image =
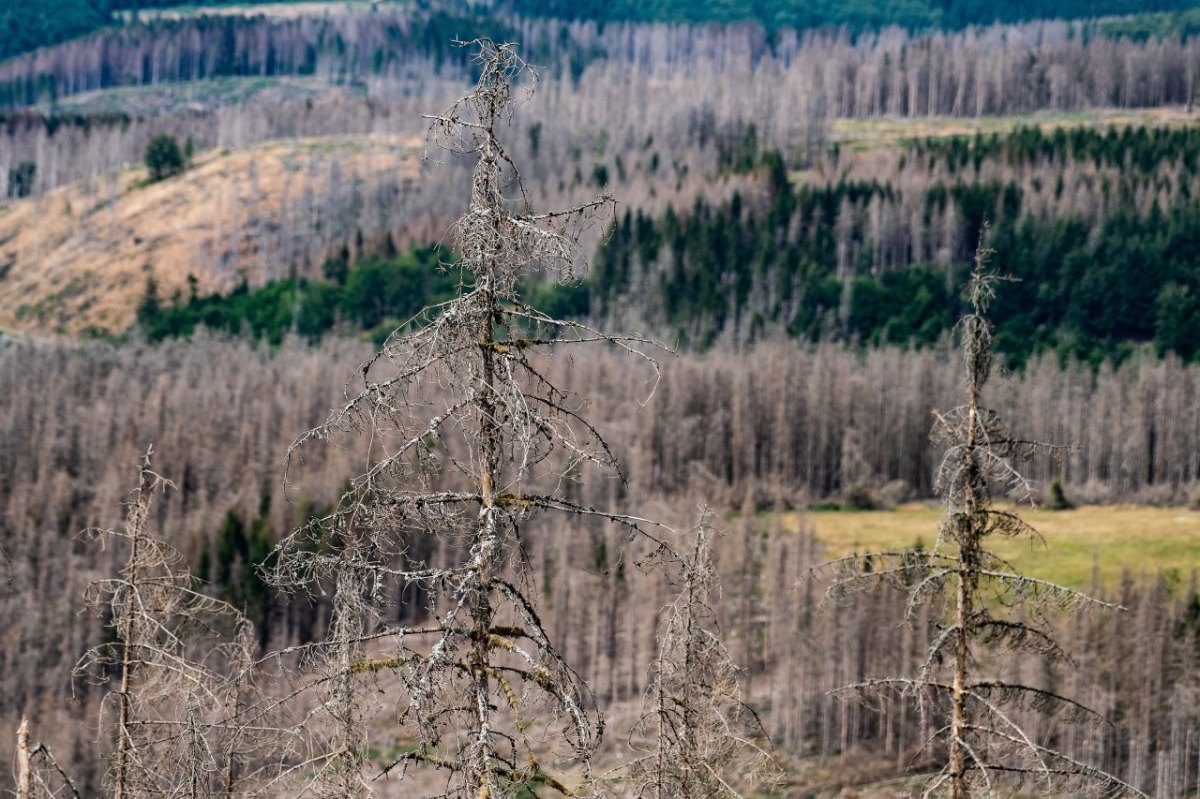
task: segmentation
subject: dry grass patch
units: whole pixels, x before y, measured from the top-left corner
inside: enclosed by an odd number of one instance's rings
[[[296,238],[306,233],[322,203],[335,173],[344,181],[386,173],[417,180],[425,141],[419,136],[368,135],[265,142],[237,151],[210,151],[199,155],[193,167],[180,176],[147,185],[145,167],[128,168],[118,175],[66,186],[39,196],[0,205],[0,263],[7,271],[0,283],[0,329],[30,332],[76,334],[89,329],[122,331],[133,322],[149,276],[154,276],[162,299],[187,290],[187,275],[196,275],[200,292],[227,291],[246,278],[252,285],[285,276],[278,271],[295,260]]]

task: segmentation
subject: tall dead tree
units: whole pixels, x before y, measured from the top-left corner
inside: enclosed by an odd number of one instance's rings
[[[569,485],[587,464],[614,471],[618,464],[601,433],[582,416],[585,400],[550,382],[544,360],[583,343],[622,348],[653,365],[640,339],[608,335],[578,323],[552,318],[522,302],[518,283],[536,271],[570,281],[581,259],[576,242],[583,227],[612,209],[607,197],[563,211],[535,214],[515,166],[497,136],[515,109],[514,82],[535,77],[511,45],[476,40],[478,84],[444,113],[431,118],[431,142],[475,163],[469,205],[450,236],[462,260],[443,265],[461,275],[457,297],[427,310],[393,333],[376,356],[362,365],[342,407],[291,446],[289,460],[314,439],[355,439],[366,446],[367,469],[356,477],[331,514],[282,542],[275,583],[289,589],[311,584],[334,587],[330,638],[312,652],[327,740],[291,774],[319,796],[357,797],[370,794],[366,751],[380,695],[398,708],[400,724],[389,737],[401,749],[375,767],[375,776],[413,777],[412,796],[425,791],[415,772],[440,771],[435,796],[486,799],[551,792],[574,797],[595,790],[588,762],[604,728],[590,695],[547,635],[521,567],[520,525],[535,512],[560,511],[578,526],[597,518],[642,531],[641,520],[579,504],[570,499]],[[395,587],[428,597],[428,623],[418,630],[383,624],[384,598],[399,593]],[[553,775],[543,766],[547,756],[571,762],[570,774]]]
[[[987,547],[994,537],[1021,537],[1040,543],[1041,535],[1016,512],[993,503],[997,490],[1020,502],[1033,500],[1033,489],[1015,465],[1055,447],[1011,434],[997,413],[983,405],[983,390],[992,370],[992,327],[985,315],[1000,279],[987,264],[991,253],[981,242],[966,292],[970,309],[957,328],[966,376],[966,403],[937,415],[932,437],[946,446],[934,483],[946,506],[933,547],[928,551],[885,552],[852,557],[836,563],[841,570],[834,590],[889,580],[907,590],[909,615],[926,602],[935,603],[943,619],[914,677],[872,679],[843,689],[850,694],[867,696],[898,691],[914,699],[931,721],[932,736],[924,746],[944,763],[927,781],[922,796],[961,799],[1010,795],[1012,790],[1032,790],[1042,796],[1143,796],[1136,788],[1050,745],[1020,723],[1020,714],[1029,711],[1105,721],[1087,707],[1050,689],[1026,682],[997,678],[997,654],[1014,653],[1038,657],[1051,664],[1072,661],[1054,636],[1055,615],[1090,607],[1116,607],[1066,587],[1022,575]]]
[[[663,566],[672,570],[680,593],[664,609],[659,630],[659,648],[643,703],[643,715],[633,734],[632,747],[643,754],[630,765],[639,796],[649,799],[684,799],[688,797],[710,797],[714,799],[742,799],[742,791],[772,782],[779,770],[768,750],[765,732],[755,711],[743,700],[736,666],[723,643],[713,602],[719,600],[720,581],[712,559],[713,530],[707,512],[693,532],[690,550],[678,557],[670,554]]]
[[[238,632],[249,623],[230,605],[199,592],[176,551],[148,530],[153,497],[173,484],[150,469],[151,448],[143,457],[138,469],[138,484],[127,503],[124,529],[88,531],[103,542],[122,541],[128,553],[118,577],[93,582],[86,601],[110,618],[113,641],[90,649],[77,664],[78,675],[104,683],[113,674],[119,684],[106,694],[102,713],[115,715],[111,722],[101,719],[114,738],[106,784],[114,799],[171,796],[231,796],[234,787],[225,780],[233,754],[244,745],[236,719],[226,715],[230,684],[225,668],[254,638]],[[222,641],[229,634],[236,636],[232,644]]]

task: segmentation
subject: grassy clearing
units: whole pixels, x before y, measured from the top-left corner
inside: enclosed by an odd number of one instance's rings
[[[1020,126],[1038,126],[1044,130],[1079,127],[1137,126],[1158,127],[1191,125],[1200,121],[1200,116],[1181,107],[1163,107],[1147,109],[1101,109],[1079,112],[1041,112],[1028,114],[966,118],[954,117],[916,117],[838,118],[830,122],[829,139],[852,151],[863,151],[883,147],[890,147],[914,138],[957,136],[1008,132]]]
[[[1068,511],[1021,510],[1022,516],[1044,535],[1044,546],[1024,540],[993,540],[991,549],[1012,563],[1021,573],[1086,590],[1092,585],[1094,569],[1102,586],[1115,587],[1126,569],[1137,579],[1154,579],[1160,571],[1186,583],[1194,570],[1200,570],[1200,513],[1179,508],[1157,508],[1133,506],[1091,506]],[[831,557],[876,550],[912,546],[919,540],[926,548],[933,544],[942,507],[912,503],[891,511],[834,511],[809,513],[805,518]]]

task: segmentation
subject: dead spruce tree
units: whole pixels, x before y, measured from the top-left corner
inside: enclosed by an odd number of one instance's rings
[[[246,732],[228,712],[230,691],[241,690],[241,675],[226,677],[227,663],[248,661],[253,637],[243,616],[228,604],[198,592],[177,551],[148,531],[154,495],[172,484],[150,469],[151,447],[139,465],[137,485],[127,503],[124,529],[88,531],[104,543],[119,541],[128,551],[120,576],[93,582],[85,599],[109,618],[113,641],[90,649],[76,666],[79,676],[105,683],[112,674],[119,684],[103,698],[101,726],[113,736],[106,786],[114,799],[185,796],[190,797],[233,796],[238,752],[249,748]]]
[[[43,743],[30,744],[30,732],[28,720],[23,717],[17,733],[16,764],[16,799],[53,799],[57,797],[72,797],[79,799],[81,795],[72,778],[61,766],[47,747]]]
[[[987,548],[995,537],[1021,537],[1040,543],[1040,534],[1014,511],[993,504],[998,489],[1019,502],[1032,501],[1032,488],[1015,465],[1054,446],[1013,436],[996,413],[983,405],[983,389],[992,369],[992,327],[985,315],[1000,278],[988,267],[990,252],[981,243],[965,295],[970,308],[957,327],[966,376],[966,402],[946,413],[937,413],[932,437],[946,446],[934,483],[946,506],[933,547],[927,552],[917,551],[877,553],[840,560],[833,590],[860,587],[884,578],[907,590],[909,616],[924,602],[940,603],[942,621],[915,676],[870,680],[843,690],[859,697],[897,691],[915,700],[935,731],[924,746],[945,763],[926,783],[922,797],[947,796],[953,798],[1008,796],[1021,789],[1040,796],[1141,796],[1135,788],[1055,748],[1022,725],[1018,715],[1030,711],[1102,719],[1080,703],[1043,687],[996,678],[995,656],[1004,653],[1027,654],[1051,663],[1071,661],[1054,636],[1055,617],[1087,607],[1114,607],[1066,587],[1016,573],[1012,566]]]
[[[561,511],[573,525],[595,516],[645,533],[641,520],[580,505],[570,499],[569,484],[586,464],[613,471],[618,465],[604,438],[581,414],[584,401],[550,382],[538,360],[583,343],[625,349],[657,371],[640,338],[607,335],[578,323],[551,318],[521,301],[517,283],[535,269],[569,281],[580,259],[577,237],[583,226],[612,210],[608,197],[564,211],[536,214],[497,133],[514,111],[513,82],[534,77],[513,46],[478,40],[477,85],[443,114],[431,118],[430,142],[475,162],[469,204],[450,236],[459,254],[460,289],[455,299],[428,309],[392,334],[374,358],[361,366],[345,402],[323,425],[300,437],[289,451],[289,463],[315,438],[365,443],[367,470],[355,477],[331,514],[282,541],[274,582],[287,590],[314,584],[333,588],[332,618],[327,641],[305,649],[319,700],[304,723],[323,737],[287,775],[317,796],[360,797],[370,794],[373,779],[409,778],[405,794],[490,799],[544,794],[587,795],[597,790],[587,763],[604,726],[585,687],[550,641],[521,573],[519,527],[535,512]],[[384,598],[404,591],[427,597],[429,622],[420,628],[399,628],[383,623]],[[368,774],[367,754],[372,725],[391,726],[381,751],[395,752]],[[389,723],[378,719],[382,702],[394,705],[399,718]],[[570,764],[571,774],[550,774],[547,757]],[[435,789],[418,781],[432,772],[438,777]]]
[[[737,668],[724,645],[717,622],[715,602],[719,601],[720,581],[712,560],[713,528],[707,511],[695,529],[691,549],[680,557],[664,551],[662,567],[673,570],[680,593],[664,608],[659,630],[659,651],[651,669],[650,682],[643,699],[643,714],[631,737],[632,748],[642,754],[630,765],[638,796],[648,799],[684,799],[688,797],[708,797],[712,799],[741,799],[742,791],[776,781],[779,769],[765,746],[765,732],[755,711],[743,701]]]

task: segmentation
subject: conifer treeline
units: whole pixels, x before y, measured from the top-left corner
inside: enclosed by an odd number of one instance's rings
[[[13,389],[3,411],[8,436],[0,453],[1,614],[9,620],[0,637],[0,726],[14,727],[24,711],[54,748],[81,765],[81,785],[95,795],[100,766],[90,756],[93,730],[59,721],[94,708],[95,690],[81,681],[74,686],[82,708],[70,705],[68,673],[79,653],[103,640],[102,620],[77,613],[80,591],[95,575],[112,573],[120,557],[74,537],[81,527],[112,523],[124,494],[129,458],[153,438],[161,465],[180,487],[159,502],[153,522],[215,592],[252,613],[262,642],[282,647],[321,636],[328,616],[327,601],[283,603],[266,593],[251,570],[267,558],[267,544],[312,515],[356,468],[347,449],[319,448],[296,475],[299,485],[286,502],[279,489],[280,455],[294,434],[320,420],[339,399],[344,364],[367,356],[369,346],[330,338],[314,349],[287,340],[277,352],[203,337],[190,343],[114,348],[10,341],[0,351],[0,379]],[[754,515],[760,509],[902,480],[924,495],[937,454],[927,441],[932,408],[947,408],[960,392],[958,360],[936,350],[854,352],[826,346],[765,345],[736,357],[720,353],[671,359],[646,407],[637,404],[652,388],[613,355],[549,364],[549,376],[594,399],[594,416],[627,464],[630,483],[583,481],[578,502],[624,507],[685,526],[697,502],[742,513],[717,553],[726,591],[720,607],[736,661],[748,668],[748,689],[786,755],[850,753],[838,779],[852,782],[901,769],[926,737],[912,708],[890,703],[882,716],[853,705],[840,705],[827,691],[865,677],[903,671],[925,650],[925,621],[910,631],[896,623],[903,603],[885,592],[818,612],[821,586],[800,579],[822,557],[810,539]],[[1064,372],[1050,359],[1035,359],[1022,376],[997,382],[991,405],[1032,433],[1080,445],[1067,453],[1062,474],[1074,499],[1181,500],[1196,490],[1200,428],[1200,370],[1170,360]],[[1132,610],[1132,619],[1097,617],[1067,631],[1084,668],[1042,678],[1073,681],[1068,692],[1100,706],[1116,724],[1097,737],[1062,721],[1055,729],[1061,747],[1167,797],[1196,784],[1198,704],[1194,654],[1199,627],[1195,588],[1169,582],[1104,588]],[[589,525],[585,546],[569,546],[558,528],[532,524],[522,534],[537,584],[546,596],[549,629],[604,703],[636,700],[645,686],[645,666],[654,649],[653,613],[666,599],[661,581],[639,573],[619,531]],[[416,617],[420,597],[397,595],[396,621]],[[1056,467],[1039,462],[1032,473],[1047,485]],[[994,668],[1031,670],[1031,663],[1000,663]]]
[[[770,151],[762,157],[760,188],[715,207],[697,200],[686,213],[670,209],[660,218],[629,210],[615,223],[608,244],[598,252],[591,288],[594,314],[640,312],[645,323],[701,348],[722,337],[745,342],[779,330],[809,339],[850,338],[873,344],[932,345],[952,327],[961,309],[955,286],[986,221],[1001,271],[1019,279],[998,301],[994,314],[1001,332],[996,345],[1015,363],[1047,349],[1097,364],[1144,341],[1191,360],[1200,340],[1200,283],[1193,265],[1199,253],[1194,232],[1200,219],[1200,178],[1195,157],[1197,128],[1153,129],[1125,127],[1104,130],[1019,128],[1012,134],[920,140],[867,164],[850,163],[839,170],[837,150],[797,189],[788,185],[782,160]]]

